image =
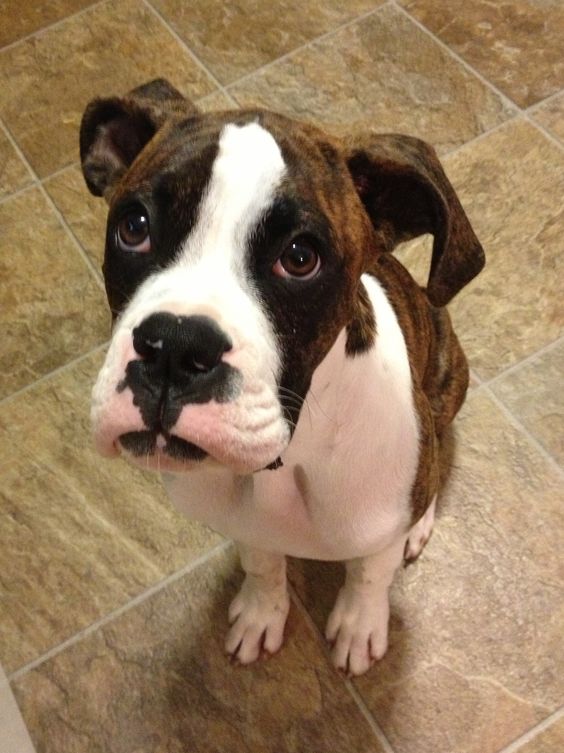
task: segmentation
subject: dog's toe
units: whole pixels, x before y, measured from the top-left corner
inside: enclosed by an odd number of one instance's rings
[[[286,591],[274,592],[263,592],[244,586],[232,603],[229,612],[229,618],[232,623],[226,639],[225,646],[226,652],[236,661],[241,664],[249,664],[257,660],[262,656],[272,655],[279,650],[283,642],[284,628],[289,610],[289,598]]]
[[[335,667],[350,676],[362,675],[370,669],[375,662],[383,657],[387,648],[387,641],[383,640],[375,633],[361,632],[354,633],[344,630],[339,633],[333,647],[332,657]]]
[[[374,600],[356,599],[352,593],[342,588],[327,624],[326,637],[332,646],[332,659],[335,667],[348,675],[360,675],[368,671],[375,662],[383,657],[387,649],[387,627],[389,610],[386,598],[379,604]]]

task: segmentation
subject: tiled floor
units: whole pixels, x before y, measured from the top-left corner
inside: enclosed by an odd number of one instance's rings
[[[564,743],[564,9],[555,0],[355,0],[345,3],[334,0],[123,0],[8,1],[0,5],[0,401],[0,661],[10,682],[0,677],[0,753],[25,753],[32,748],[10,693],[11,687],[38,753],[185,753],[289,751],[296,753],[561,753]],[[332,670],[320,632],[343,573],[337,565],[292,562],[293,603],[284,650],[268,662],[246,670],[233,668],[221,654],[227,605],[240,577],[231,547],[216,535],[180,517],[170,507],[156,478],[96,457],[88,441],[88,394],[110,332],[100,271],[104,229],[104,208],[85,191],[77,164],[77,129],[85,103],[95,95],[116,94],[159,74],[207,109],[261,104],[320,123],[336,131],[400,130],[434,142],[489,256],[486,270],[450,307],[473,370],[473,387],[450,438],[453,458],[433,539],[417,564],[400,573],[392,593],[391,646],[386,658],[364,677],[351,683]],[[400,251],[415,275],[423,274],[429,247],[425,238]]]

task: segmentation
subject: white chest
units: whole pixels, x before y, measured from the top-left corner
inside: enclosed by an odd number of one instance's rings
[[[418,426],[413,403],[411,378],[405,342],[394,313],[380,285],[371,278],[362,278],[374,308],[378,332],[375,347],[365,355],[349,358],[344,356],[345,332],[341,334],[330,352],[316,371],[292,441],[282,457],[284,467],[242,478],[221,470],[208,469],[166,479],[166,485],[176,506],[190,517],[203,521],[222,534],[252,546],[300,557],[334,560],[346,559],[373,553],[386,546],[409,519],[409,497],[418,462]]]

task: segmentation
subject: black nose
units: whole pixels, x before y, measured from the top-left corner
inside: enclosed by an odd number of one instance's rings
[[[228,337],[211,318],[204,316],[178,316],[165,312],[149,315],[133,332],[133,344],[135,350],[147,364],[151,364],[154,370],[159,373],[160,378],[179,386],[187,382],[192,382],[199,376],[208,375],[220,366],[223,354],[232,348],[232,343]]]

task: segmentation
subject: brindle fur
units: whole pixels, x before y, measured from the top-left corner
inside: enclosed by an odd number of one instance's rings
[[[320,211],[326,222],[327,244],[332,248],[332,268],[324,287],[305,301],[295,300],[290,306],[265,289],[284,355],[282,385],[305,398],[313,373],[343,328],[347,327],[347,355],[355,358],[373,345],[378,325],[360,278],[363,273],[371,274],[382,284],[394,309],[406,341],[411,366],[414,402],[419,420],[420,438],[419,464],[412,492],[412,524],[422,516],[436,493],[439,481],[438,450],[440,436],[459,410],[468,387],[468,367],[444,306],[482,268],[485,256],[432,148],[418,140],[395,134],[369,136],[348,141],[331,138],[318,129],[263,110],[198,115],[193,105],[161,79],[138,88],[122,99],[94,100],[86,110],[81,129],[81,156],[86,181],[92,192],[106,197],[112,210],[132,189],[146,190],[151,179],[164,173],[174,183],[175,219],[184,238],[189,231],[200,196],[208,180],[217,148],[199,153],[198,143],[215,143],[226,122],[241,124],[256,120],[272,133],[290,170],[282,190],[290,205],[294,199],[304,213]],[[419,287],[404,267],[389,253],[401,241],[429,232],[435,236],[428,288]],[[113,313],[117,316],[138,280],[107,291]],[[172,168],[190,159],[190,177],[176,174]],[[107,253],[105,267],[106,277],[112,261]],[[149,268],[139,271],[139,279],[151,272]]]

